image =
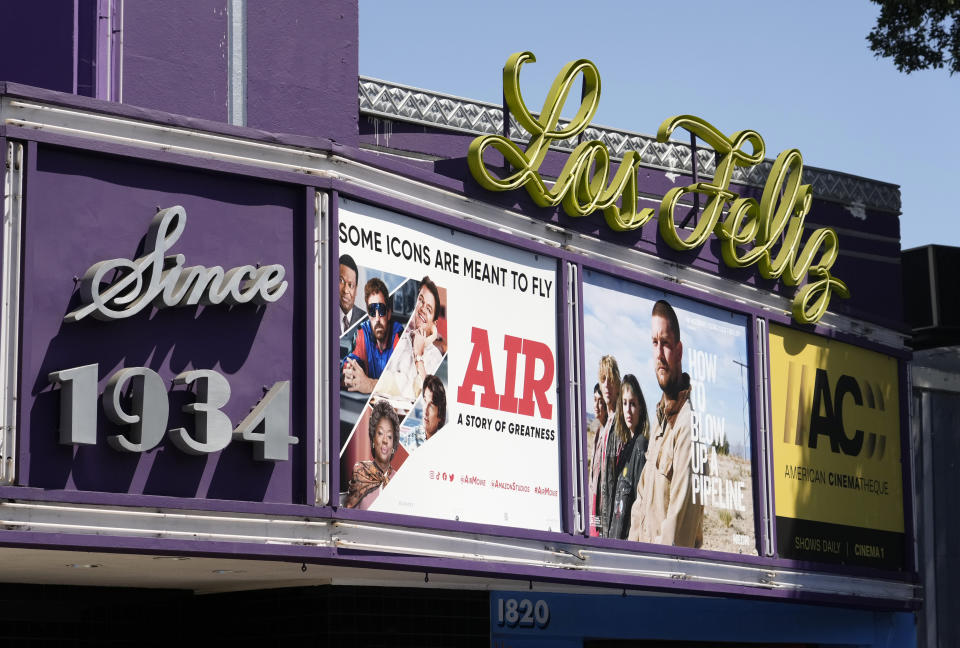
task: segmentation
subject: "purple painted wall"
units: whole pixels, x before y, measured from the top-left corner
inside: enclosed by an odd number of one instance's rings
[[[227,0],[170,0],[163,2],[129,2],[124,4],[122,98],[125,103],[196,117],[220,121],[227,121]]]
[[[328,0],[324,2],[300,2],[286,0],[282,2],[247,2],[247,125],[269,131],[325,137],[347,145],[355,145],[358,140],[358,8],[356,0]]]
[[[13,81],[52,89],[65,92],[75,92],[77,71],[76,42],[77,7],[89,11],[91,3],[82,1],[77,4],[58,0],[39,0],[32,2],[6,2],[0,10],[0,80]]]
[[[119,3],[90,0],[63,2],[43,1],[5,5],[0,23],[0,81],[11,81],[74,94],[107,97],[107,84],[119,84],[123,103],[221,122],[228,121],[229,14],[227,0],[172,0],[162,3],[123,3],[122,22]],[[357,144],[358,14],[356,0],[334,0],[322,3],[284,2],[248,3],[244,22],[246,73],[246,125],[273,132],[323,137],[348,145]],[[113,30],[122,37],[123,45],[104,28],[112,11]],[[112,78],[105,76],[109,64]]]
[[[29,189],[24,226],[22,377],[20,411],[21,430],[19,484],[49,489],[84,490],[282,503],[305,503],[308,447],[307,359],[299,346],[306,335],[308,271],[306,253],[307,223],[304,193],[301,187],[40,145],[30,148]],[[101,393],[109,376],[122,367],[146,366],[159,373],[168,386],[170,416],[167,429],[184,426],[194,430],[193,416],[182,413],[182,406],[193,400],[183,388],[170,389],[171,378],[188,369],[215,369],[229,380],[232,395],[223,410],[236,426],[275,381],[291,380],[291,432],[301,439],[286,462],[254,462],[251,444],[235,440],[221,452],[205,456],[187,455],[165,438],[153,451],[121,454],[107,445],[106,436],[124,431],[107,420],[98,402],[98,443],[93,446],[67,446],[58,444],[60,390],[47,383],[50,372],[98,362]],[[143,239],[158,207],[184,206],[187,214],[186,230],[168,254],[184,253],[187,265],[232,266],[282,263],[290,287],[278,302],[259,307],[254,305],[192,307],[145,311],[125,320],[107,322],[89,318],[65,324],[62,317],[80,303],[74,279],[98,261],[142,255]]]
[[[246,42],[246,125],[273,132],[325,137],[351,146],[357,143],[358,9],[355,0],[308,3],[291,1],[265,3],[247,2],[244,25]],[[124,42],[123,51],[122,98],[125,103],[219,121],[228,121],[229,18],[226,0],[177,0],[163,3],[126,3],[123,24]]]
[[[76,55],[77,70],[76,93],[83,96],[96,97],[97,41],[96,34],[99,20],[98,13],[97,0],[78,0],[77,4]]]

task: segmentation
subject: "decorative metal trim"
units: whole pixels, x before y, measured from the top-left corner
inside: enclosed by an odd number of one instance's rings
[[[322,506],[328,504],[330,485],[327,480],[330,457],[329,439],[325,432],[324,420],[330,410],[329,381],[330,350],[328,341],[330,333],[329,283],[331,268],[327,261],[330,244],[328,232],[330,219],[329,194],[325,192],[315,191],[314,220],[314,309],[314,346],[316,359],[314,363],[314,452],[315,504]]]
[[[503,130],[503,110],[501,106],[360,76],[359,85],[359,108],[363,115],[416,123],[438,128],[473,134],[501,134]],[[899,213],[901,207],[899,186],[848,174],[808,166],[804,168],[806,181],[811,184],[817,197],[852,205]],[[629,150],[639,151],[643,166],[677,174],[692,175],[690,144],[672,141],[660,144],[655,137],[618,129],[590,126],[583,134],[584,138],[601,140],[611,152],[613,158],[619,160]],[[740,184],[762,187],[770,172],[772,161],[766,160],[753,167],[735,169],[733,181]],[[697,147],[698,173],[701,177],[713,177],[715,162],[712,149]],[[510,123],[510,137],[518,141],[527,141],[529,136],[512,117]],[[571,140],[561,140],[554,145],[557,150],[572,150],[578,142]]]
[[[228,70],[228,97],[227,101],[228,115],[228,120],[230,124],[242,126],[246,125],[247,81],[247,0],[230,0],[227,5],[228,23],[228,32],[227,36],[228,44],[227,64]]]
[[[545,544],[541,541],[480,534],[467,534],[363,522],[276,516],[266,519],[260,516],[199,511],[14,501],[0,501],[0,527],[12,531],[60,534],[64,545],[81,536],[148,539],[156,545],[170,540],[194,540],[199,551],[204,544],[219,542],[299,548],[304,557],[321,548],[330,549],[344,557],[362,558],[391,555],[422,560],[457,560],[469,562],[489,571],[491,578],[510,577],[511,571],[532,568],[556,570],[557,576],[570,575],[579,580],[592,575],[616,578],[627,584],[639,578],[657,581],[668,587],[682,582],[707,589],[732,586],[759,593],[772,591],[833,596],[864,597],[913,604],[923,595],[920,587],[906,581],[849,576],[788,567],[740,564],[718,560],[695,559],[610,548],[587,547],[573,542]]]
[[[22,220],[24,163],[24,143],[10,141],[7,146],[3,171],[2,254],[2,291],[0,307],[0,474],[0,484],[13,484],[16,478],[17,402],[21,244],[20,225]]]
[[[573,474],[572,480],[574,500],[574,532],[581,535],[585,530],[589,513],[586,504],[585,485],[583,481],[585,459],[582,452],[582,440],[585,433],[582,424],[583,417],[581,393],[580,335],[579,326],[579,265],[567,262],[568,277],[567,288],[567,320],[571,328],[568,338],[567,350],[570,367],[570,382],[568,386],[568,395],[570,406],[571,469]]]
[[[756,335],[757,353],[755,357],[760,374],[760,388],[758,392],[760,400],[760,415],[757,422],[758,426],[757,436],[760,442],[760,457],[764,465],[760,473],[760,479],[764,505],[761,525],[763,554],[771,558],[775,553],[776,539],[774,526],[775,512],[774,500],[775,494],[772,479],[773,474],[772,453],[772,435],[767,413],[770,406],[769,347],[769,334],[767,328],[767,321],[761,318],[756,318]]]

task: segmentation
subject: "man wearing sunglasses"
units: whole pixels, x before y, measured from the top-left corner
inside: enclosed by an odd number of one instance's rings
[[[354,348],[344,361],[342,370],[343,384],[347,390],[371,394],[403,332],[403,327],[391,319],[392,314],[388,289],[381,279],[374,277],[365,284],[364,294],[369,318],[360,324],[355,339]]]

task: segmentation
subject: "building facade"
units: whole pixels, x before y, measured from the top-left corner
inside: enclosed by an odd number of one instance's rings
[[[284,7],[232,1],[148,5],[94,1],[15,11],[2,34],[0,142],[5,152],[0,378],[3,401],[0,554],[19,639],[144,640],[142,608],[163,610],[184,620],[151,633],[146,642],[206,635],[278,643],[299,639],[357,639],[368,645],[600,645],[615,641],[824,646],[914,645],[914,612],[920,604],[911,498],[907,335],[900,307],[899,192],[893,185],[804,166],[799,150],[765,151],[761,133],[725,133],[698,116],[670,117],[654,137],[592,125],[601,71],[584,59],[562,68],[540,114],[529,112],[518,74],[534,57],[515,53],[505,63],[505,105],[497,106],[357,76],[357,7],[350,1]],[[47,597],[88,615],[39,628],[31,610]],[[569,123],[558,115],[577,95],[581,105]]]

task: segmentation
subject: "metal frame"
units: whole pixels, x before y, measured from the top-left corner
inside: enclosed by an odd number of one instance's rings
[[[40,503],[11,500],[0,502],[0,522],[10,534],[22,536],[22,532],[54,533],[73,538],[72,542],[90,549],[90,545],[114,546],[117,539],[125,539],[128,550],[135,551],[145,542],[155,552],[159,541],[206,541],[230,544],[220,547],[237,557],[254,556],[264,544],[282,551],[286,557],[313,561],[333,557],[349,562],[444,571],[493,571],[508,576],[513,572],[541,579],[590,585],[608,585],[701,591],[735,591],[745,594],[767,593],[782,598],[851,597],[885,602],[886,606],[903,607],[917,602],[918,587],[908,582],[711,560],[630,552],[602,547],[585,548],[573,543],[543,543],[535,540],[506,539],[486,534],[468,534],[452,531],[407,528],[371,522],[279,516],[265,517],[239,514],[215,514],[204,511]],[[37,539],[36,544],[51,544]]]
[[[561,249],[552,249],[542,244],[527,242],[515,236],[504,226],[496,230],[451,216],[395,197],[384,197],[383,193],[372,190],[352,191],[345,188],[338,192],[345,197],[370,203],[408,216],[451,227],[486,238],[579,264],[597,271],[622,277],[655,289],[669,292],[758,319],[767,314],[762,309],[745,305],[741,301],[695,289],[669,276],[653,276],[639,268],[590,259]],[[644,552],[648,555],[661,555],[683,560],[734,560],[741,564],[764,565],[771,569],[795,569],[822,570],[825,565],[766,556],[742,556],[726,553],[587,537],[577,538],[578,548],[585,549],[611,550],[617,552]],[[516,540],[532,538],[563,542],[570,540],[555,533],[535,532],[517,528],[479,525],[403,515],[350,510],[341,510],[337,514],[340,518],[367,522],[426,528],[442,531],[457,529],[464,533],[493,533]],[[898,578],[894,573],[861,567],[836,566],[829,569],[834,573],[846,573],[852,577],[871,576]],[[846,335],[830,335],[856,343]],[[818,327],[817,333],[823,333],[825,327]],[[790,320],[784,315],[783,323],[788,324]],[[903,574],[901,578],[908,579],[910,574]]]
[[[772,454],[772,428],[769,416],[770,408],[769,338],[768,321],[760,318],[755,318],[755,340],[757,352],[755,358],[759,372],[758,402],[756,406],[759,410],[756,437],[759,441],[758,455],[763,464],[760,471],[761,489],[763,498],[762,503],[761,519],[763,526],[761,530],[761,552],[767,556],[776,556],[775,511],[775,505]]]
[[[21,227],[23,208],[24,165],[25,144],[8,140],[5,153],[2,240],[2,306],[0,312],[0,393],[2,400],[0,407],[0,484],[14,484],[16,479],[17,439],[17,408],[18,381],[21,252]]]
[[[582,535],[588,530],[588,520],[587,501],[585,484],[586,464],[584,453],[584,413],[582,407],[583,400],[581,395],[583,379],[581,332],[581,288],[579,266],[571,262],[565,262],[567,278],[566,287],[566,316],[569,328],[567,344],[568,364],[570,368],[568,392],[570,416],[569,428],[570,432],[572,489],[574,512],[572,533]]]
[[[330,345],[326,342],[330,336],[330,300],[329,287],[331,266],[328,261],[330,222],[329,193],[315,190],[313,226],[314,318],[313,335],[316,360],[313,364],[314,386],[314,422],[315,450],[314,455],[315,505],[326,506],[330,501],[330,483],[327,478],[330,462],[330,442],[324,432],[324,416],[330,409],[330,372],[323,369],[330,364]]]

